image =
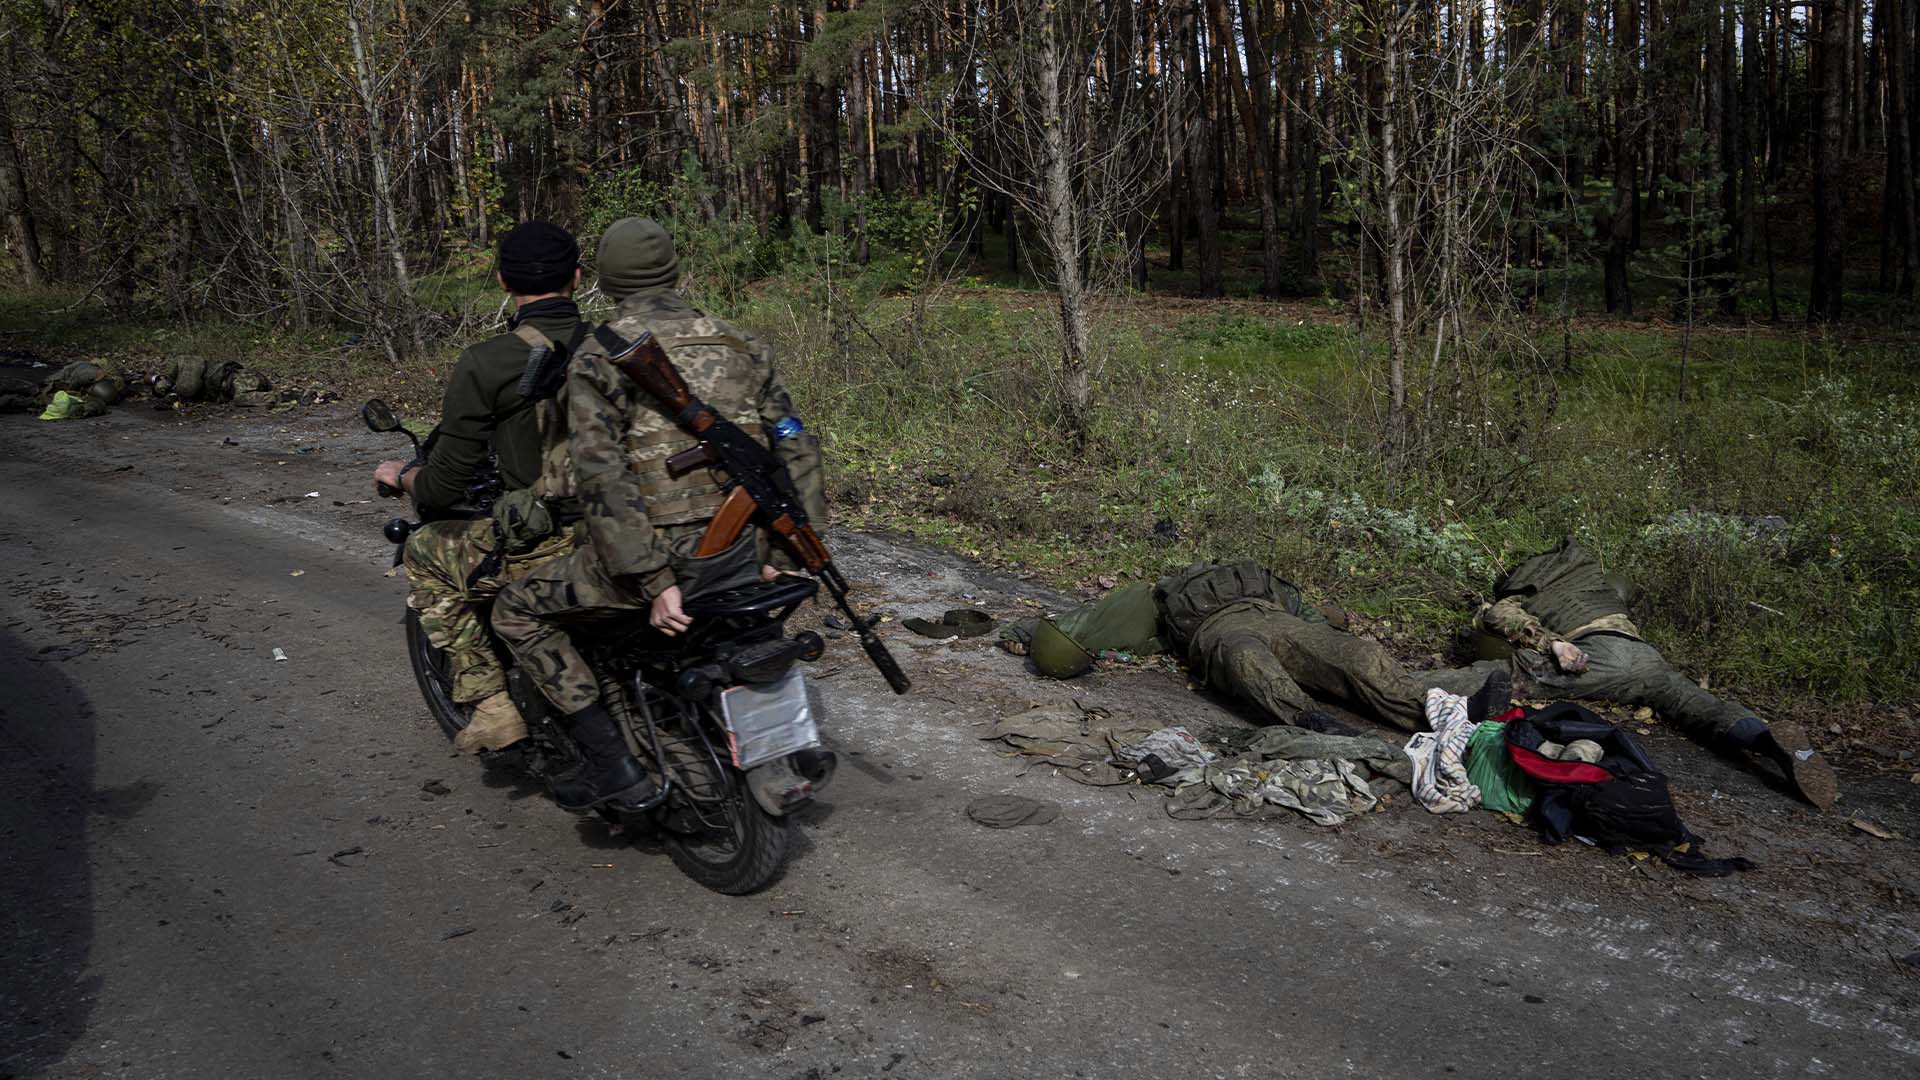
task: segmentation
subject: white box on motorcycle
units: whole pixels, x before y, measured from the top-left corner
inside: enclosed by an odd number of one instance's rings
[[[820,746],[817,726],[810,704],[802,671],[792,668],[781,678],[768,684],[735,686],[720,692],[720,704],[734,765],[743,771],[800,751]]]

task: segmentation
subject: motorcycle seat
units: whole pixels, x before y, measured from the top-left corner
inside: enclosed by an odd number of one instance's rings
[[[724,618],[762,615],[794,606],[810,598],[818,591],[819,584],[814,578],[791,575],[783,575],[772,582],[757,582],[749,585],[688,598],[683,604],[684,613],[696,619]]]

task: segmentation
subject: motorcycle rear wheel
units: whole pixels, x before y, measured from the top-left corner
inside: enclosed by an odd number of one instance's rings
[[[431,644],[421,624],[418,612],[408,608],[405,618],[405,633],[409,660],[423,699],[430,713],[447,738],[451,739],[466,727],[469,719],[466,710],[452,699],[452,679],[447,673],[445,653]]]
[[[791,824],[786,818],[769,815],[749,793],[741,774],[726,768],[719,778],[725,794],[717,803],[706,804],[708,815],[719,815],[718,827],[692,834],[668,833],[667,850],[676,867],[700,885],[725,895],[745,895],[764,889],[778,879],[784,870],[791,841]]]

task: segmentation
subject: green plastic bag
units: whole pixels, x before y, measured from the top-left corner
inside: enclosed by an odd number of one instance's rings
[[[1504,723],[1486,721],[1477,726],[1470,737],[1467,746],[1467,768],[1469,780],[1480,789],[1484,808],[1498,812],[1524,815],[1536,800],[1536,791],[1532,779],[1514,763],[1507,749]]]

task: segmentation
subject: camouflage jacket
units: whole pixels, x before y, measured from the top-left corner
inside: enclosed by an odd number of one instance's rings
[[[668,477],[665,460],[697,443],[664,409],[607,360],[605,347],[590,337],[570,363],[564,399],[576,494],[593,550],[606,573],[616,579],[638,579],[637,589],[650,599],[675,584],[673,539],[684,538],[713,517],[724,497],[725,475],[704,468],[679,478]],[[825,525],[826,509],[818,438],[800,426],[769,349],[724,321],[700,311],[673,289],[656,287],[624,298],[607,325],[629,341],[648,330],[659,340],[697,398],[751,434],[765,438],[769,432],[781,431],[774,449],[793,477],[805,510],[816,525]]]
[[[1574,640],[1595,632],[1609,632],[1636,638],[1640,636],[1622,599],[1607,580],[1602,565],[1572,538],[1565,538],[1556,548],[1528,559],[1502,574],[1493,584],[1496,602],[1483,608],[1476,618],[1482,627],[1523,648],[1543,649],[1555,639]]]

